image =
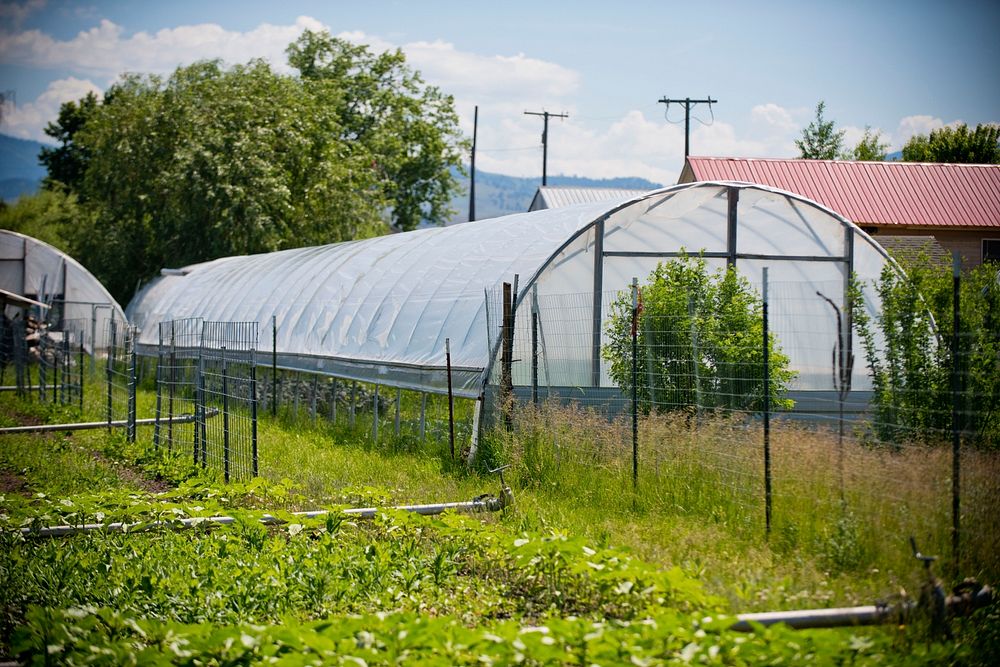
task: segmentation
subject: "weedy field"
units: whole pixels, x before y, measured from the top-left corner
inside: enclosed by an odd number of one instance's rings
[[[937,472],[947,463],[936,449],[905,452],[908,459],[853,444],[845,459],[845,505],[828,436],[790,425],[775,431],[775,450],[786,450],[771,539],[764,536],[752,428],[708,419],[693,433],[690,424],[647,420],[639,488],[632,491],[630,450],[621,428],[584,411],[555,407],[522,414],[514,434],[493,433],[481,443],[482,466],[505,462],[517,504],[495,515],[422,517],[388,509],[371,521],[351,520],[336,512],[307,521],[290,513],[303,509],[465,500],[500,488],[496,477],[451,460],[446,437],[421,440],[386,429],[376,444],[363,418],[353,426],[280,414],[260,425],[261,478],[227,486],[190,463],[188,454],[153,451],[148,429],[131,445],[122,434],[94,431],[65,434],[0,436],[0,657],[28,664],[442,664],[996,664],[1000,656],[1000,611],[996,605],[954,622],[952,640],[930,634],[926,623],[798,632],[775,626],[746,635],[728,630],[733,614],[746,611],[866,604],[918,592],[922,572],[907,551],[910,530],[933,551],[947,543],[947,516],[941,516]],[[970,537],[960,573],[997,583],[997,459],[983,454],[969,458],[968,512],[977,529]],[[78,419],[78,411],[19,400],[7,393],[0,398],[2,425]],[[22,534],[21,527],[115,521],[137,522],[127,534],[96,533],[48,539]],[[172,530],[177,520],[224,514],[237,518],[234,523]],[[141,391],[139,414],[151,414],[153,397]],[[280,525],[262,525],[264,512],[285,520]]]

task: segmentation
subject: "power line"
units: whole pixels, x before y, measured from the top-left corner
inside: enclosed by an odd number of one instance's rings
[[[670,103],[677,103],[683,105],[685,112],[685,146],[684,157],[687,158],[689,154],[689,142],[690,126],[691,108],[699,104],[708,104],[711,113],[711,105],[719,100],[714,100],[709,96],[704,99],[693,99],[689,98],[677,99],[671,99],[664,97],[657,101],[660,103],[664,103],[666,107],[665,115],[669,110]]]
[[[568,118],[568,114],[556,114],[545,111],[539,112],[533,112],[525,111],[524,114],[529,115],[542,116],[544,120],[542,139],[543,151],[543,171],[542,186],[547,185],[547,149],[548,123],[550,117],[557,118]]]

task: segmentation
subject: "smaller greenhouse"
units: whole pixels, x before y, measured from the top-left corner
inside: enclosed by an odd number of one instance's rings
[[[65,253],[37,239],[7,230],[0,230],[0,289],[40,302],[50,307],[43,312],[30,312],[35,319],[47,322],[52,330],[74,329],[78,331],[88,351],[93,350],[95,341],[100,349],[109,319],[124,321],[125,315],[121,307],[98,280],[85,268]],[[7,307],[6,318],[20,316],[13,307]]]
[[[829,392],[835,389],[830,354],[843,335],[854,350],[853,388],[869,389],[862,349],[850,336],[846,294],[852,273],[862,281],[866,309],[874,313],[879,305],[869,286],[890,260],[877,243],[844,217],[798,195],[754,184],[734,182],[700,182],[650,192],[623,203],[599,203],[520,214],[442,228],[434,228],[345,243],[221,259],[166,271],[140,291],[128,308],[128,316],[140,329],[139,348],[151,354],[158,343],[158,323],[189,318],[258,322],[261,334],[257,353],[270,364],[273,353],[280,368],[437,393],[446,392],[446,339],[449,343],[455,394],[471,398],[482,395],[499,354],[499,296],[503,282],[518,284],[513,381],[524,386],[533,380],[530,364],[535,359],[528,324],[535,319],[542,340],[541,363],[533,375],[549,390],[580,396],[614,390],[601,350],[606,343],[610,303],[637,278],[642,282],[658,263],[686,254],[699,255],[713,268],[733,266],[759,290],[767,266],[771,298],[782,305],[773,309],[771,328],[797,376],[790,387],[798,392]]]

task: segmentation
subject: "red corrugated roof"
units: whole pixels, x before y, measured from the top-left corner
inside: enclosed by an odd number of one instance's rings
[[[808,160],[689,157],[682,181],[734,180],[754,182],[800,194],[826,206],[858,224],[899,225],[922,227],[1000,227],[1000,165],[977,165],[894,162],[863,162]]]

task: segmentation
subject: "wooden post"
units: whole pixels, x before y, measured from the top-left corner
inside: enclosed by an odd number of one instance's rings
[[[508,432],[513,430],[513,395],[512,372],[513,340],[513,330],[514,326],[512,310],[512,295],[511,284],[504,282],[503,287],[503,319],[501,333],[502,337],[501,356],[501,374],[499,392],[500,401],[505,427]]]

